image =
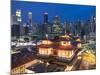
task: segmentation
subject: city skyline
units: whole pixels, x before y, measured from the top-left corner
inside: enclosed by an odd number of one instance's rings
[[[78,20],[78,19],[84,21],[88,20],[92,17],[90,16],[96,16],[96,11],[95,13],[96,8],[95,6],[81,5],[64,4],[59,4],[61,5],[54,3],[45,3],[41,2],[43,3],[39,2],[30,2],[16,1],[12,1],[12,7],[11,5],[12,11],[13,16],[16,12],[16,10],[20,9],[22,13],[22,22],[25,23],[27,21],[28,17],[28,12],[32,12],[32,17],[34,22],[39,23],[43,23],[43,16],[46,11],[48,14],[48,18],[49,22],[53,22],[53,19],[56,15],[60,17],[60,21],[63,22],[67,21],[66,20],[70,21],[74,21],[74,22]],[[65,11],[66,10],[68,11]]]
[[[14,1],[12,1],[11,12],[11,73],[12,75],[17,74],[24,74],[22,73],[28,74],[32,73],[32,74],[36,73],[57,72],[64,72],[80,70],[89,70],[96,69],[96,7],[94,6],[80,5],[62,4],[52,3],[34,2]]]

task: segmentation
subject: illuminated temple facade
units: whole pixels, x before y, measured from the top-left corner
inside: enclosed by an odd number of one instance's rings
[[[60,36],[59,39],[52,39],[54,40],[46,39],[41,41],[43,42],[39,45],[38,46],[38,54],[42,56],[54,56],[61,59],[68,59],[68,60],[72,59],[75,55],[76,51],[80,50],[81,48],[81,41],[79,37],[76,38],[74,42],[72,42],[72,38],[68,35],[63,35],[65,36]]]

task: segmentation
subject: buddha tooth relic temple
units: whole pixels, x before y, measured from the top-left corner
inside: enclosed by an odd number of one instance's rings
[[[78,52],[82,49],[80,37],[75,37],[75,39],[76,40],[72,41],[72,37],[70,35],[64,34],[66,35],[61,36],[57,39],[49,39],[47,38],[41,41],[43,42],[39,45],[38,46],[38,53],[41,57],[44,56],[52,56],[56,57],[60,59],[63,59],[70,60],[76,56]]]

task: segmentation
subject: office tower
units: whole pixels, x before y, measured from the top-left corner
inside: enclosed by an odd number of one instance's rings
[[[55,16],[53,22],[52,29],[52,33],[55,34],[61,34],[62,32],[62,27],[60,22],[60,18],[57,16]]]
[[[17,23],[21,24],[22,20],[21,11],[19,8],[17,11],[16,9],[16,13]]]
[[[11,25],[11,36],[14,37],[19,38],[20,36],[20,25],[18,24],[15,24]]]
[[[94,15],[93,20],[94,27],[93,32],[97,33],[96,32],[96,17]]]
[[[73,22],[69,22],[70,33],[73,33],[74,29],[72,28],[74,27]]]
[[[29,33],[27,34],[32,35],[33,32],[32,29],[33,26],[31,25],[33,24],[32,21],[32,12],[28,12],[28,19],[27,26],[29,26],[28,30],[29,28]]]
[[[68,21],[65,22],[65,27],[66,31],[68,34],[72,32],[72,23]]]
[[[23,27],[24,31],[24,35],[27,36],[28,36],[29,32],[29,26],[26,24],[24,24]]]
[[[38,24],[36,23],[35,22],[32,26],[32,32],[33,34],[37,34],[37,33],[39,29],[38,28]]]
[[[90,24],[91,26],[90,20],[87,20],[85,24],[85,31],[86,35],[89,35],[91,31],[91,27]]]
[[[22,23],[23,25],[22,20],[22,11],[19,9],[17,9],[16,12],[16,25],[17,23],[20,27],[20,36],[23,36],[24,32],[23,34],[23,27]]]
[[[46,11],[44,14],[44,23],[48,23],[48,13]]]
[[[29,26],[32,26],[32,12],[28,12],[28,22]]]
[[[78,18],[77,24],[76,22],[76,26],[77,34],[80,35],[81,33],[81,22]]]
[[[19,10],[17,10],[16,13],[16,15],[11,15],[11,36],[17,38],[19,38],[21,33],[20,30],[20,26],[21,18],[21,14]]]
[[[46,11],[44,14],[44,21],[43,26],[44,28],[43,27],[44,33],[44,35],[48,33],[48,13]]]
[[[85,29],[84,22],[81,22],[81,35],[80,33],[81,37],[82,41],[84,38],[85,33]]]
[[[96,31],[96,20],[94,16],[91,16],[90,20],[89,29],[89,39],[93,39],[92,40],[94,39],[95,41],[96,33],[95,35]]]
[[[11,15],[11,25],[16,24],[17,24],[17,19],[16,15]]]
[[[95,16],[91,16],[90,22],[90,26],[91,32],[96,32],[96,20]]]
[[[68,32],[69,29],[66,28],[68,28],[67,25],[68,25],[66,21],[64,24],[64,29],[65,29],[64,33]]]
[[[43,26],[44,34],[49,34],[51,31],[51,26],[49,22],[48,21],[48,13],[46,11],[44,14],[44,21]]]
[[[94,22],[93,20],[94,26],[94,31],[96,34],[96,17],[94,17]]]
[[[75,22],[72,22],[71,29],[72,34],[75,35],[76,33]]]

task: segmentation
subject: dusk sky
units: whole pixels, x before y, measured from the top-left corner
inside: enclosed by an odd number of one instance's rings
[[[26,22],[27,21],[28,13],[28,12],[32,12],[33,16],[33,21],[37,22],[38,23],[43,23],[43,14],[44,12],[48,12],[49,20],[49,22],[52,22],[54,17],[54,16],[58,15],[60,18],[61,22],[63,22],[67,20],[72,21],[77,21],[79,19],[83,21],[90,19],[91,16],[95,16],[96,14],[96,6],[81,5],[65,4],[49,3],[33,2],[17,1],[12,1],[11,11],[13,15],[14,13],[15,15],[15,11],[18,9],[21,9],[22,13],[22,18],[23,22]]]

